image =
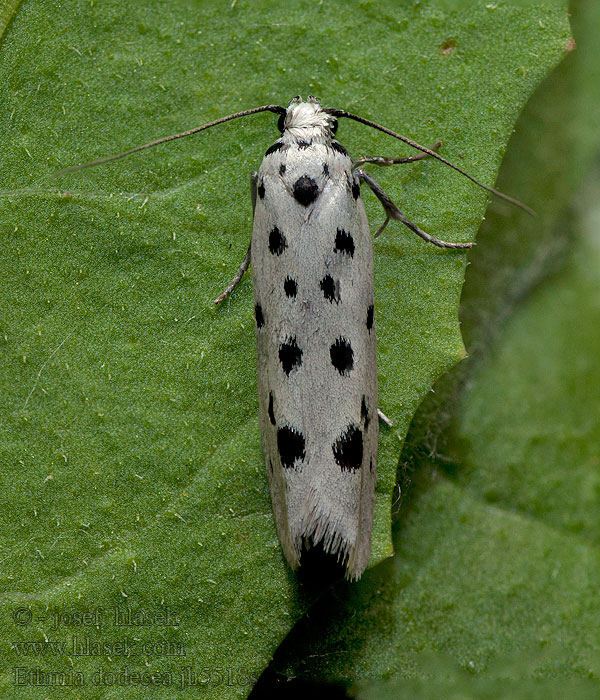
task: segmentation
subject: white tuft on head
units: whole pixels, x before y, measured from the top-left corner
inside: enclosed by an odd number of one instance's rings
[[[332,127],[336,119],[322,110],[319,99],[309,96],[306,102],[299,96],[291,100],[287,108],[284,123],[284,135],[288,134],[295,139],[330,140],[333,136]]]

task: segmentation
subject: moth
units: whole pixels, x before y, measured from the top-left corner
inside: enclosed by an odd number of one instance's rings
[[[277,113],[280,136],[267,150],[258,171],[251,174],[251,192],[254,220],[251,244],[232,282],[214,302],[218,303],[231,293],[252,262],[256,328],[259,414],[262,444],[277,530],[284,554],[292,569],[299,567],[303,554],[316,546],[338,559],[350,580],[359,578],[369,562],[375,497],[378,431],[378,404],[372,239],[361,195],[361,184],[366,184],[380,201],[387,217],[374,236],[379,236],[391,219],[400,221],[427,242],[449,249],[469,249],[471,242],[445,242],[430,235],[408,220],[362,165],[391,166],[433,156],[483,188],[531,212],[524,204],[483,184],[436,153],[440,141],[429,149],[388,129],[344,110],[323,108],[317,98],[309,96],[305,103],[298,95],[285,107],[269,105],[233,114],[191,130],[155,141],[98,161],[66,169],[62,173],[108,161],[248,115],[266,111]],[[350,118],[399,139],[421,152],[415,156],[392,158],[369,156],[353,160],[336,138],[338,118]]]

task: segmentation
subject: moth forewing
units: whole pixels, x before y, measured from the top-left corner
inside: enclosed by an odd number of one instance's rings
[[[373,319],[373,257],[371,239],[357,178],[353,175],[351,158],[324,128],[307,126],[297,135],[285,130],[280,140],[268,150],[258,173],[258,190],[251,247],[256,321],[259,405],[262,440],[278,532],[289,564],[296,568],[304,548],[319,545],[345,563],[348,577],[359,577],[369,560],[374,501],[378,436],[377,407],[376,343]]]

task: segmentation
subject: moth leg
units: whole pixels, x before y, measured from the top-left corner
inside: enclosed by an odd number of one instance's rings
[[[416,155],[408,157],[391,158],[374,156],[364,156],[355,161],[353,161],[352,168],[354,170],[367,163],[371,163],[382,166],[389,166],[397,164],[412,163],[420,160],[429,156],[430,154],[422,152]],[[439,139],[435,144],[431,146],[430,150],[437,151],[442,144],[442,143]]]
[[[241,280],[249,266],[251,257],[251,245],[249,245],[245,256],[239,268],[231,282],[228,286],[214,301],[215,304],[218,304],[230,294]],[[251,197],[253,213],[254,213],[256,203],[257,191],[258,173],[254,170],[251,174]]]
[[[390,427],[394,426],[393,425],[393,421],[386,416],[380,409],[377,409],[378,418],[383,422]]]
[[[227,287],[214,301],[215,304],[218,304],[230,294],[241,280],[246,270],[248,269],[251,257],[251,246],[249,246],[243,261],[231,282]]]
[[[438,239],[423,231],[415,224],[406,218],[381,187],[371,176],[361,169],[356,173],[360,180],[367,183],[373,192],[380,201],[386,214],[386,218],[383,224],[377,231],[373,237],[378,237],[387,225],[390,219],[398,220],[408,227],[412,231],[425,240],[439,247],[457,249],[471,248],[474,244],[470,242],[462,243],[448,242]]]
[[[253,216],[254,216],[257,195],[258,183],[258,172],[253,170],[250,176],[251,197]]]

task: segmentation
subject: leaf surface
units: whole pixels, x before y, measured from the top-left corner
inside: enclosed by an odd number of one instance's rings
[[[151,683],[153,697],[172,697],[173,687],[219,699],[245,697],[274,651],[311,602],[283,560],[273,523],[258,435],[251,277],[218,309],[211,302],[231,279],[247,247],[252,224],[247,177],[278,134],[272,116],[261,115],[103,167],[51,181],[53,172],[260,104],[285,103],[298,92],[318,94],[324,103],[362,114],[427,145],[443,139],[443,155],[492,185],[515,119],[530,93],[562,55],[569,38],[564,3],[550,1],[536,8],[465,2],[459,12],[443,2],[295,3],[239,2],[224,6],[188,0],[150,0],[143,4],[72,2],[3,4],[1,18],[8,18],[0,46],[0,94],[2,274],[0,278],[0,374],[1,582],[3,639],[0,687],[13,697],[37,697],[37,687],[16,683],[15,666],[76,674],[70,693],[78,698],[77,678],[83,678],[86,698],[136,697]],[[412,415],[437,378],[465,355],[456,316],[467,255],[433,248],[395,225],[376,242],[376,300],[381,408],[394,422],[393,430],[382,430],[372,564],[391,555],[390,516],[399,453]],[[405,213],[433,235],[455,241],[473,240],[485,209],[486,195],[441,164],[427,162],[373,173]],[[346,122],[337,135],[352,154],[409,155],[395,140]],[[77,635],[106,646],[99,654],[56,653],[46,665],[39,647],[9,646],[23,641],[73,643]],[[96,612],[100,624],[81,626],[69,611]],[[136,611],[147,624],[115,625],[122,611]],[[383,214],[365,192],[369,217],[377,226]],[[13,612],[31,610],[31,621],[20,625]],[[45,688],[49,697],[65,697],[65,688]],[[131,638],[129,655],[117,644]]]

